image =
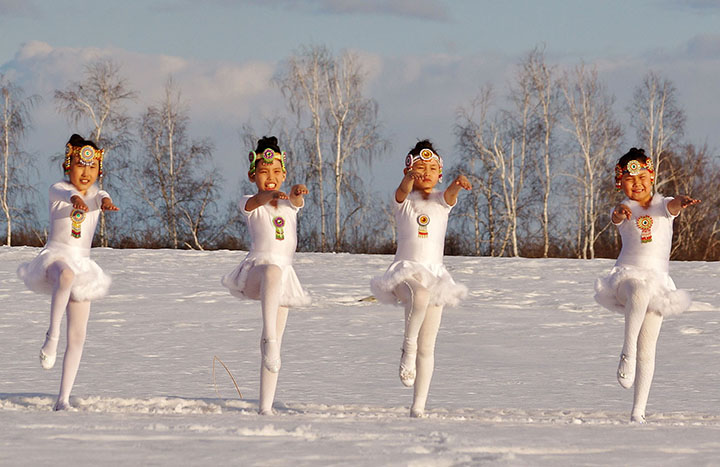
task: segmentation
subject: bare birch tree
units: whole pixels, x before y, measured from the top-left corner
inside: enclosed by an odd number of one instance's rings
[[[539,148],[534,159],[538,174],[538,181],[541,187],[541,213],[540,218],[543,235],[543,257],[548,258],[550,243],[550,197],[553,181],[555,152],[553,147],[555,128],[560,112],[560,93],[554,67],[548,66],[545,60],[544,52],[542,48],[537,47],[529,53],[521,64],[522,68],[520,73],[525,76],[519,81],[526,82],[529,86],[533,103],[532,107],[535,114],[536,137],[539,141]]]
[[[325,144],[323,130],[324,109],[327,102],[326,70],[330,67],[332,59],[329,49],[319,46],[314,47],[302,47],[298,53],[289,57],[286,61],[279,75],[274,80],[287,100],[289,108],[297,117],[298,125],[302,128],[309,157],[309,166],[308,175],[312,178],[307,182],[311,185],[310,190],[314,198],[319,200],[320,218],[320,251],[327,251],[327,219],[325,207],[324,156],[324,150]],[[310,122],[303,123],[306,115]]]
[[[30,111],[39,100],[39,96],[34,96],[25,97],[22,89],[6,79],[4,75],[0,74],[0,140],[0,148],[2,160],[2,184],[0,194],[0,203],[6,222],[6,246],[12,246],[13,217],[18,208],[15,203],[17,197],[23,190],[18,182],[23,167],[28,165],[27,161],[21,163],[18,159],[22,154],[21,143],[31,123]]]
[[[345,53],[339,58],[332,61],[326,71],[327,99],[326,119],[329,130],[332,134],[332,144],[334,156],[333,167],[334,189],[334,221],[335,252],[342,248],[346,229],[345,224],[360,210],[365,206],[358,204],[342,218],[341,207],[344,189],[353,192],[353,185],[347,182],[347,169],[357,169],[359,159],[369,161],[376,153],[387,149],[388,143],[380,136],[381,130],[377,119],[378,107],[375,101],[363,96],[362,91],[365,77],[355,54]],[[351,194],[351,199],[359,199]]]
[[[222,178],[206,164],[211,160],[212,147],[208,141],[190,141],[187,132],[189,120],[188,111],[182,100],[180,91],[170,77],[166,83],[164,97],[155,105],[148,107],[141,120],[139,130],[143,147],[138,162],[133,165],[136,170],[133,184],[137,193],[152,209],[166,234],[166,243],[173,248],[178,248],[182,245],[202,249],[201,232],[208,227],[204,221],[209,207],[215,203],[217,182]]]
[[[130,132],[132,121],[127,112],[125,105],[136,98],[137,94],[129,88],[127,81],[121,75],[120,65],[110,59],[100,59],[89,64],[85,67],[83,80],[71,83],[65,90],[56,90],[54,96],[58,111],[65,116],[72,125],[89,123],[90,128],[88,137],[101,147],[107,150],[109,155],[104,165],[109,168],[98,182],[100,189],[112,186],[111,178],[119,176],[112,170],[123,168],[122,151],[128,151],[131,143]],[[101,212],[99,224],[99,239],[101,246],[108,246],[108,232],[105,213]]]
[[[636,131],[639,145],[646,149],[653,161],[655,168],[655,183],[656,189],[662,188],[666,181],[663,173],[665,153],[680,144],[684,131],[686,116],[684,112],[677,101],[677,90],[672,82],[653,71],[649,71],[645,76],[641,84],[635,89],[632,102],[628,109],[630,116],[630,124]]]
[[[473,251],[475,255],[483,254],[482,244],[487,243],[486,253],[493,257],[497,255],[497,231],[500,226],[495,216],[495,203],[497,199],[495,190],[496,184],[495,175],[497,168],[486,155],[484,133],[487,128],[487,115],[492,99],[492,89],[488,86],[481,90],[479,95],[472,100],[469,106],[458,111],[458,120],[455,126],[455,133],[458,140],[457,146],[462,156],[463,173],[467,176],[473,186],[473,190],[465,196],[470,199],[455,208],[461,216],[467,219],[471,224],[473,243]],[[453,177],[458,175],[450,170],[449,175]]]
[[[345,233],[352,230],[345,223],[355,224],[365,206],[353,202],[363,196],[357,183],[350,183],[357,178],[347,177],[351,170],[357,169],[359,161],[370,161],[373,155],[386,149],[388,144],[380,135],[380,125],[377,118],[377,102],[363,95],[365,76],[357,56],[348,52],[336,57],[324,46],[301,47],[303,48],[286,60],[275,80],[281,90],[297,120],[299,143],[294,144],[309,156],[306,172],[310,186],[310,194],[318,203],[320,212],[319,229],[321,251],[326,251],[331,244],[335,251],[346,248]],[[328,227],[331,217],[333,224],[329,232]]]
[[[601,188],[610,177],[613,155],[617,153],[621,129],[613,115],[612,109],[614,98],[608,94],[598,77],[596,68],[586,69],[584,65],[580,65],[570,72],[564,74],[561,87],[565,100],[565,111],[569,124],[566,129],[571,137],[572,152],[582,163],[576,164],[577,172],[571,175],[578,181],[581,193],[578,209],[580,216],[577,247],[579,258],[595,258],[595,243],[604,229],[599,228],[598,221],[601,214],[600,208],[609,204],[601,201],[601,194],[608,192]]]
[[[477,157],[482,175],[471,179],[478,182],[487,201],[488,211],[494,224],[495,212],[491,207],[496,198],[501,209],[497,214],[503,221],[503,237],[498,246],[491,245],[491,252],[503,255],[508,247],[512,256],[519,256],[518,227],[520,212],[520,199],[525,181],[526,159],[526,151],[529,131],[530,99],[529,93],[513,95],[520,111],[518,115],[502,111],[492,120],[486,117],[487,108],[490,104],[490,94],[487,90],[474,101],[476,106],[480,107],[480,120],[475,120],[474,113],[461,111],[456,131],[461,137],[461,146],[468,152],[468,157]]]
[[[666,154],[666,170],[668,174],[666,187],[669,195],[689,195],[702,201],[701,203],[683,211],[675,222],[673,243],[671,257],[675,259],[708,261],[720,258],[720,192],[717,188],[720,183],[720,161],[711,154],[707,146],[696,147],[688,143],[677,151]]]

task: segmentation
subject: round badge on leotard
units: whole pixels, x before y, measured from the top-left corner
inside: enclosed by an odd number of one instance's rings
[[[279,216],[273,218],[272,222],[275,228],[275,238],[278,240],[284,240],[284,231],[285,221],[283,217]]]
[[[646,215],[638,218],[636,222],[637,227],[641,230],[641,243],[647,243],[652,242],[652,230],[653,220],[651,216]]]
[[[429,216],[425,214],[422,214],[417,217],[418,229],[418,238],[427,238],[428,234],[427,225],[429,224],[430,220]]]
[[[81,238],[81,223],[85,220],[86,216],[85,212],[79,209],[73,209],[70,215],[72,225],[71,232],[71,236],[75,238]]]

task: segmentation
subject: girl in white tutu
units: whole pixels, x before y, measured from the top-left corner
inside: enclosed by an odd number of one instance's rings
[[[383,275],[371,279],[371,291],[380,302],[394,304],[401,303],[405,309],[405,325],[399,373],[402,384],[408,387],[414,386],[414,395],[410,415],[414,417],[423,417],[434,366],[434,347],[444,305],[456,305],[468,292],[464,286],[455,283],[443,264],[444,242],[449,212],[455,204],[460,190],[471,190],[471,185],[465,176],[459,175],[444,192],[433,191],[442,177],[443,162],[428,139],[417,143],[407,156],[405,162],[404,176],[395,193],[395,216],[398,232],[397,249],[394,261]]]
[[[626,198],[612,210],[612,221],[619,230],[622,240],[622,249],[614,267],[607,276],[597,279],[595,287],[595,298],[598,303],[611,310],[624,314],[625,318],[624,342],[617,372],[617,380],[624,389],[635,385],[631,422],[645,423],[645,409],[654,372],[656,344],[664,316],[682,313],[689,307],[691,300],[685,291],[677,289],[669,274],[669,263],[674,219],[683,209],[700,202],[688,196],[666,197],[658,193],[653,194],[654,170],[651,158],[644,154],[644,150],[633,148],[621,158],[615,168],[616,188],[624,193]]]
[[[263,137],[258,141],[256,149],[249,154],[250,166],[248,173],[249,179],[257,186],[258,194],[243,196],[239,207],[247,219],[251,242],[250,252],[240,265],[222,278],[222,283],[236,297],[261,301],[263,324],[260,350],[262,358],[259,406],[259,413],[263,415],[273,414],[272,407],[281,363],[280,350],[289,307],[309,304],[310,298],[302,288],[292,265],[293,256],[297,247],[296,224],[297,211],[304,206],[304,196],[309,192],[304,184],[293,185],[288,194],[280,190],[286,178],[286,154],[279,149],[277,137]]]
[[[102,176],[104,151],[91,142],[74,133],[66,145],[63,168],[68,180],[55,183],[49,189],[49,206],[50,228],[47,244],[33,261],[19,265],[17,273],[31,291],[51,295],[50,323],[40,354],[40,362],[43,368],[51,369],[55,363],[62,319],[67,311],[67,344],[64,356],[60,390],[54,410],[70,410],[69,398],[79,366],[84,345],[91,301],[106,295],[111,280],[94,261],[89,258],[90,250],[100,210],[118,211],[107,192],[98,189],[94,182]]]

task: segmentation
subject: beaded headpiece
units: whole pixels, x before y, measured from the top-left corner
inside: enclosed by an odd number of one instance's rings
[[[651,158],[647,157],[645,162],[641,162],[635,159],[629,161],[624,167],[619,164],[615,165],[615,183],[616,189],[620,190],[622,177],[626,174],[633,176],[638,175],[642,170],[646,170],[649,172],[652,184],[654,181],[654,169]]]
[[[67,174],[69,172],[72,158],[78,156],[77,160],[80,165],[87,166],[91,166],[94,161],[98,161],[99,175],[101,178],[103,174],[103,167],[104,149],[95,149],[92,145],[77,146],[67,143],[65,150],[65,158],[63,164],[64,173]]]
[[[261,160],[268,164],[276,159],[280,161],[283,172],[286,173],[286,154],[284,151],[280,152],[277,152],[270,148],[266,148],[262,153],[258,154],[254,151],[250,151],[249,156],[250,167],[248,173],[249,176],[253,176],[256,171],[256,163]]]
[[[405,168],[411,168],[413,164],[420,160],[425,161],[435,160],[439,163],[440,173],[439,180],[442,180],[443,161],[441,157],[433,151],[427,148],[422,149],[418,155],[413,155],[409,153],[406,157],[405,162]]]

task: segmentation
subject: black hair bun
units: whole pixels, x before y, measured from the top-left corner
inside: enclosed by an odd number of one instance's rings
[[[264,136],[258,140],[257,146],[255,150],[256,153],[260,153],[266,149],[270,148],[276,152],[281,152],[279,146],[277,137],[273,136],[267,137],[269,136]]]
[[[434,148],[432,143],[429,139],[426,139],[418,141],[414,148],[410,151],[410,154],[415,155],[421,154],[420,153],[420,151],[424,149],[429,149],[434,152],[437,153]]]
[[[77,134],[73,134],[70,138],[67,143],[75,147],[80,147],[88,145],[92,146],[95,149],[99,149],[97,145],[93,141],[84,139],[84,138]]]

